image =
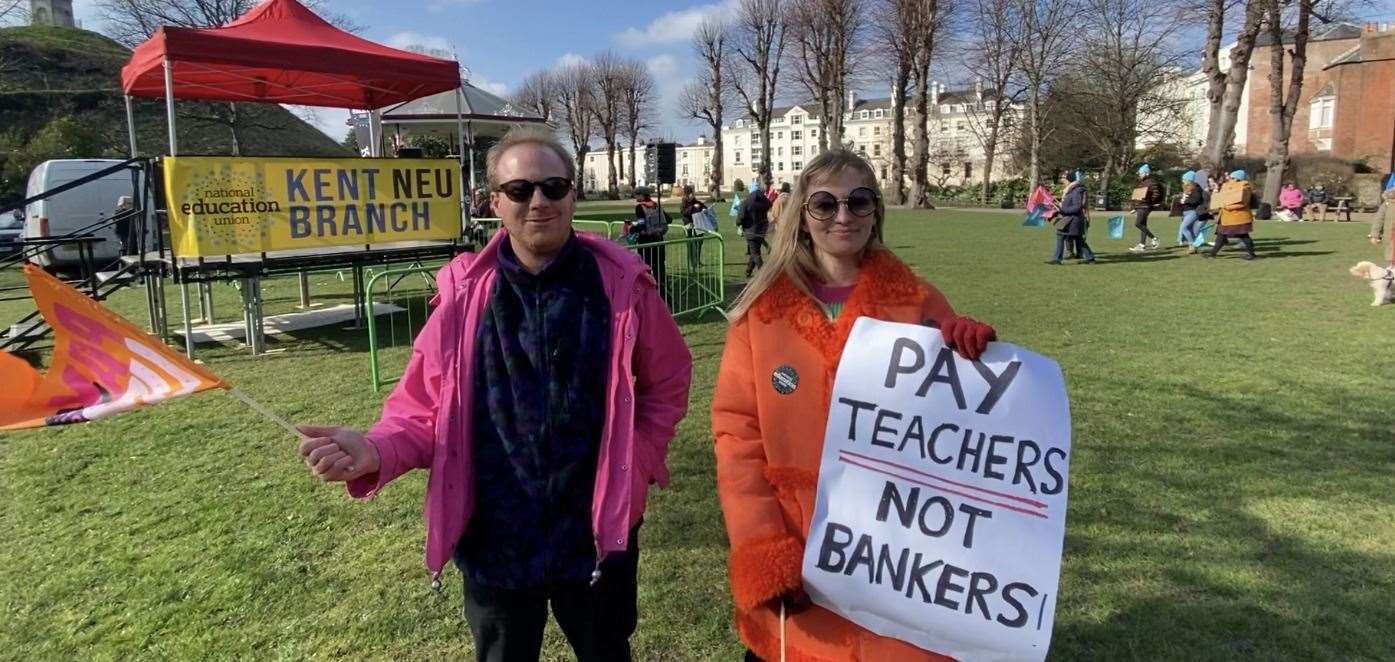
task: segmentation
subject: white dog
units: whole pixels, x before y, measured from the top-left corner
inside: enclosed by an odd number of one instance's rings
[[[1371,305],[1376,306],[1395,302],[1395,269],[1384,268],[1368,261],[1362,261],[1349,270],[1352,275],[1367,280],[1374,291],[1374,299]]]

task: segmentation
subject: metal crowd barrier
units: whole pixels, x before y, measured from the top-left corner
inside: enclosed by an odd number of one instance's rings
[[[431,313],[429,302],[435,291],[434,275],[441,268],[437,265],[392,269],[375,274],[368,280],[363,293],[369,339],[369,354],[372,387],[376,391],[399,380],[411,353],[411,344]],[[721,234],[689,230],[688,236],[653,243],[629,245],[649,266],[659,285],[659,290],[674,317],[720,309],[725,301],[725,282],[723,275],[725,246]]]

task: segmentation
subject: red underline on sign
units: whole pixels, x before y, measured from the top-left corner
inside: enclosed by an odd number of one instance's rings
[[[849,451],[843,449],[840,453],[868,461],[886,465],[921,476],[953,485],[990,494],[1033,506],[1039,508],[1046,508],[1048,504],[1037,500],[992,490],[956,481],[893,462]]]
[[[882,469],[866,465],[840,456],[839,461],[851,465],[935,490],[964,497],[970,499],[1007,509],[1019,513],[1044,519],[1048,519],[1046,514],[1026,509],[989,499],[969,493],[951,489],[910,478]]]

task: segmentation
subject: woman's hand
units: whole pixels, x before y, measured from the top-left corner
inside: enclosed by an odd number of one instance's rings
[[[988,343],[997,339],[996,331],[990,326],[967,317],[956,316],[950,318],[941,324],[940,329],[946,343],[964,358],[971,360],[977,360],[987,348]]]
[[[314,426],[302,425],[296,427],[304,436],[299,445],[299,453],[316,476],[327,482],[345,482],[376,473],[379,468],[380,459],[376,447],[359,432],[341,426]]]

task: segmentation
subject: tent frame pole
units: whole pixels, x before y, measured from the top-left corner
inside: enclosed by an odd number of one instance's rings
[[[126,119],[129,139],[130,157],[134,158],[138,157],[138,149],[133,116],[133,108],[132,97],[129,95],[124,95]]]
[[[164,80],[170,156],[177,156],[178,152],[175,101],[173,82],[172,62],[167,58],[163,62],[164,74]],[[179,280],[186,355],[190,358],[194,358],[194,341],[190,311],[191,303],[187,279],[181,274]],[[176,258],[173,264],[174,271],[178,274],[179,270],[179,265]]]
[[[465,147],[465,126],[463,117],[464,99],[463,89],[458,87],[456,91],[456,109],[458,154],[462,167],[469,167],[469,172],[473,175],[473,152],[467,162]],[[462,176],[460,196],[462,213],[462,231],[471,221],[471,211],[469,202],[474,192],[473,182],[471,182],[467,191],[465,180]]]

